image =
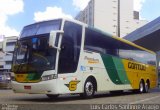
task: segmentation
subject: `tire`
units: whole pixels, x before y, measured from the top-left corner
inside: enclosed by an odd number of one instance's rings
[[[145,85],[141,79],[139,86],[139,93],[144,93],[145,91]]]
[[[148,93],[149,91],[149,84],[150,83],[146,82],[145,87],[145,93]]]
[[[56,99],[59,95],[47,94],[46,94],[48,98],[52,99]]]
[[[89,80],[88,79],[85,83],[84,88],[84,93],[83,94],[79,94],[84,98],[93,98],[93,97],[95,93],[95,86],[93,82]]]

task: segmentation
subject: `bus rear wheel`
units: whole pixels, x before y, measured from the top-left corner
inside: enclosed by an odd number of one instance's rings
[[[143,81],[141,79],[139,86],[139,93],[144,93],[145,91],[145,85]]]
[[[52,99],[56,99],[59,95],[47,94],[46,94],[48,98]]]
[[[84,93],[83,94],[79,94],[84,98],[92,98],[94,96],[95,92],[95,87],[94,83],[90,80],[88,80],[85,82],[84,89]]]
[[[147,81],[145,85],[145,93],[148,93],[149,92],[150,84],[149,86],[149,81]]]

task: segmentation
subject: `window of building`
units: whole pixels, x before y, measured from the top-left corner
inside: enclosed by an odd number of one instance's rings
[[[6,46],[14,46],[16,42],[8,42],[7,41]]]
[[[8,65],[12,64],[12,61],[6,61],[7,66]]]

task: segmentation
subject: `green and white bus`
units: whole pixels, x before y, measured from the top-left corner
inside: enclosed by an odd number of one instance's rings
[[[19,39],[16,44],[14,53],[13,57],[13,61],[12,70],[14,74],[12,74],[12,88],[14,92],[19,93],[23,93],[46,94],[49,98],[54,98],[62,94],[80,94],[85,97],[89,98],[94,96],[95,92],[115,91],[130,90],[136,90],[141,93],[148,92],[148,90],[157,86],[157,77],[156,58],[156,54],[153,52],[128,41],[122,39],[117,37],[112,36],[78,21],[74,20],[62,19],[55,19],[57,20],[52,20],[35,23],[24,27],[22,31]]]

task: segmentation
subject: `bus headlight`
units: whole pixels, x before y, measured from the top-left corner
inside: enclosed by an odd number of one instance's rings
[[[52,74],[50,75],[42,76],[42,81],[52,80],[53,79],[57,79],[58,77],[58,75],[56,74]]]

